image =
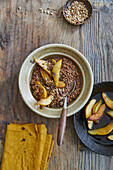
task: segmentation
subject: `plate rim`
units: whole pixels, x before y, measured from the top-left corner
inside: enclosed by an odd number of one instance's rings
[[[106,156],[113,156],[113,152],[106,152],[105,154],[105,150],[103,153],[103,150],[107,149],[112,147],[113,149],[113,145],[107,145],[101,144],[92,139],[88,133],[87,134],[87,130],[84,129],[84,132],[87,138],[87,141],[89,142],[89,141],[92,142],[93,146],[96,146],[96,151],[94,147],[93,149],[91,144],[90,146],[88,142],[87,144],[86,140],[79,134],[78,130],[78,126],[75,124],[77,123],[76,116],[78,114],[82,111],[80,110],[77,114],[73,115],[73,118],[74,128],[79,138],[85,146],[86,146],[91,150],[96,153],[99,154]],[[93,90],[94,92],[95,89],[94,88],[96,88],[96,86],[103,84],[107,84],[105,85],[112,83],[113,85],[113,81],[102,81],[104,82],[100,82],[96,84],[94,84],[94,86]],[[100,151],[98,149],[100,146],[103,147]],[[83,122],[82,119],[81,121]],[[92,93],[93,95],[93,91]]]

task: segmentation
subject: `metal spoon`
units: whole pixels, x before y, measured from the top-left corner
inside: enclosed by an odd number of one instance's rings
[[[87,0],[67,0],[66,4],[63,6],[63,15],[66,20],[70,23],[74,25],[81,25],[85,23],[89,20],[92,15],[92,7],[91,3]],[[67,13],[65,13],[68,7],[69,6],[70,6],[72,2],[74,2],[75,1],[82,2],[85,6],[88,11],[88,16],[85,20],[77,22],[71,22],[68,18],[67,20],[66,14]]]
[[[62,110],[60,119],[59,124],[58,130],[57,143],[59,146],[62,144],[64,137],[66,125],[67,115],[67,96],[69,96],[75,89],[76,83],[74,79],[73,89],[72,87],[72,89],[65,98],[64,101],[64,105]]]

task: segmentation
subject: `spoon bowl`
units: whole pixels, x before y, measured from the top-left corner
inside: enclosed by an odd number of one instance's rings
[[[63,7],[63,15],[66,20],[70,23],[74,25],[81,25],[85,23],[89,20],[92,15],[92,7],[91,3],[87,0],[68,0],[64,6]],[[72,22],[71,20],[67,19],[66,15],[66,11],[67,9],[74,1],[81,2],[83,3],[88,11],[88,17],[82,21]]]

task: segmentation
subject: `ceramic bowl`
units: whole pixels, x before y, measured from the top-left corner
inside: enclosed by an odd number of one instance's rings
[[[33,69],[35,64],[34,65],[31,61],[35,60],[34,59],[34,58],[38,58],[40,59],[51,56],[51,55],[56,56],[62,55],[69,58],[75,62],[79,68],[81,72],[82,80],[82,88],[80,93],[76,100],[71,103],[68,107],[68,111],[67,116],[68,117],[76,113],[83,108],[83,107],[86,103],[90,97],[92,92],[93,86],[93,75],[92,70],[88,62],[84,56],[77,50],[69,46],[62,44],[50,44],[41,47],[32,52],[25,60],[20,70],[19,77],[19,90],[22,97],[24,101],[31,110],[40,115],[45,117],[52,118],[58,118],[60,117],[62,108],[53,108],[45,107],[42,109],[39,107],[35,105],[36,101],[36,100],[33,96],[30,89],[30,81]]]
[[[84,4],[88,11],[88,16],[85,20],[81,22],[78,22],[74,23],[76,22],[71,22],[71,20],[68,20],[66,17],[66,13],[65,13],[69,5],[70,7],[71,3],[75,1],[76,0],[67,0],[66,4],[63,6],[63,15],[66,20],[70,23],[74,25],[81,25],[85,23],[89,20],[92,15],[92,7],[91,3],[87,0],[77,0],[78,2],[82,2]]]

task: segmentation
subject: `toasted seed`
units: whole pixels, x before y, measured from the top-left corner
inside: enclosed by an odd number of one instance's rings
[[[43,12],[46,13],[46,10],[44,8]]]
[[[50,12],[50,15],[53,15],[53,12]]]
[[[42,11],[42,8],[39,8],[40,11]]]
[[[21,10],[21,6],[18,6],[18,10]]]
[[[49,14],[49,11],[46,11],[47,14]]]
[[[58,18],[62,17],[60,16],[62,15],[58,15]]]

